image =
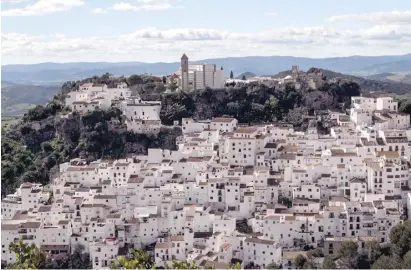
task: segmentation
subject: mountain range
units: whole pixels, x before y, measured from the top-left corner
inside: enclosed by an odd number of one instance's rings
[[[301,69],[306,70],[311,67],[316,67],[352,75],[367,76],[379,73],[396,73],[400,72],[411,73],[411,53],[404,55],[382,56],[359,56],[324,58],[314,58],[283,56],[265,56],[231,57],[225,58],[207,59],[189,62],[195,64],[211,63],[224,68],[226,76],[229,76],[231,70],[237,76],[245,72],[251,72],[258,75],[276,74],[281,71],[291,69],[291,66],[298,65]],[[108,72],[115,75],[122,75],[126,76],[134,74],[142,74],[147,73],[155,75],[166,75],[177,71],[179,67],[179,62],[169,63],[165,63],[121,62],[117,63],[97,62],[90,63],[86,62],[78,62],[74,63],[45,63],[25,65],[2,65],[2,80],[19,83],[28,84],[59,84],[68,80],[78,80],[96,75],[101,75]]]

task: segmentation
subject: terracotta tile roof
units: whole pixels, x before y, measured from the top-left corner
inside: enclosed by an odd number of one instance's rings
[[[213,118],[211,122],[216,122],[229,123],[235,120],[235,118],[227,118],[220,117],[216,118]]]
[[[235,129],[235,133],[247,134],[251,134],[257,132],[258,130],[258,128],[254,127],[241,127],[236,130]]]
[[[132,183],[137,184],[142,183],[144,182],[144,178],[140,177],[139,177],[136,175],[130,175],[128,182],[128,183]]]
[[[253,238],[248,238],[244,241],[247,243],[266,244],[264,245],[273,245],[275,242],[271,240],[259,239],[260,238],[251,237]]]
[[[95,168],[93,167],[84,167],[72,166],[68,168],[67,167],[67,172],[71,172],[80,171],[78,172],[87,171],[95,171]]]

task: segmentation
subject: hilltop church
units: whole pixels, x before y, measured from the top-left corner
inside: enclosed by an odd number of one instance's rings
[[[205,87],[218,88],[223,88],[225,83],[224,76],[224,71],[222,67],[218,69],[215,64],[189,64],[187,55],[183,54],[181,58],[181,65],[179,69],[175,74],[177,75],[178,79],[178,84],[181,90],[187,91],[191,90],[200,89],[204,89]]]

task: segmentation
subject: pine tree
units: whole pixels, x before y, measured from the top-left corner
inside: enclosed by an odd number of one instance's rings
[[[230,74],[230,79],[233,79],[234,75],[233,77],[233,71],[231,71]]]

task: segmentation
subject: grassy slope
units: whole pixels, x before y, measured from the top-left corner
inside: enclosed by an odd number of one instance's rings
[[[2,118],[1,122],[1,126],[3,130],[4,131],[8,131],[11,127],[12,126],[19,120],[17,119],[13,119],[3,120]]]
[[[1,112],[2,118],[7,117],[17,117],[21,116],[31,108],[37,105],[45,105],[56,93],[59,87],[51,86],[44,86],[28,85],[18,84],[3,82],[1,89]]]
[[[400,73],[383,73],[375,74],[368,76],[364,77],[368,79],[375,80],[393,82],[398,82],[402,83],[411,84],[411,73],[407,73],[404,72]]]

